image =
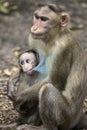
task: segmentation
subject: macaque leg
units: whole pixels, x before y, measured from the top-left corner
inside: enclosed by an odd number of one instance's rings
[[[83,113],[80,119],[80,120],[76,126],[77,127],[75,127],[71,130],[87,130],[87,117],[86,113]]]
[[[16,130],[45,130],[43,126],[34,126],[25,124],[23,125],[18,126]]]
[[[69,126],[69,116],[70,118],[69,114],[70,115],[69,113],[70,109],[69,111],[69,106],[66,100],[61,94],[59,90],[55,88],[52,84],[50,84],[50,83],[46,85],[41,88],[39,94],[39,108],[40,114],[44,127],[48,128],[46,129],[49,130],[59,130],[61,127],[63,130],[63,126],[65,130],[65,128],[68,130],[67,124]],[[66,123],[67,121],[68,123]]]
[[[86,129],[87,129],[87,114],[85,113],[84,113],[81,118],[79,124],[82,126],[78,126],[83,128]]]

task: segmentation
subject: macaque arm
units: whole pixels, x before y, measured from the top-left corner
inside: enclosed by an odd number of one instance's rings
[[[85,86],[86,82],[86,79],[85,74],[86,76],[87,72],[85,71],[87,68],[86,66],[87,62],[85,59],[86,59],[86,56],[82,55],[80,55],[73,65],[70,72],[69,77],[68,75],[66,86],[65,86],[66,88],[63,92],[64,97],[71,103],[74,103],[74,107],[76,102],[76,105],[78,100],[79,100],[78,106],[79,104],[80,106],[81,100],[85,99],[84,98],[86,92],[87,94],[86,88],[87,90],[86,84]],[[82,82],[83,84],[81,87]],[[79,97],[83,96],[82,97],[82,98]],[[85,69],[84,68],[85,65]],[[78,69],[79,67],[79,71]],[[83,90],[85,91],[82,91]]]
[[[23,100],[24,101],[29,100],[33,100],[31,99],[36,100],[38,100],[39,95],[39,91],[41,87],[45,84],[49,83],[50,82],[48,78],[47,78],[42,81],[35,84],[28,88],[27,88],[20,93],[17,97],[17,102],[21,102]]]
[[[7,94],[10,99],[13,100],[14,100],[14,96],[16,92],[15,91],[15,84],[18,82],[19,78],[19,71],[17,72],[11,76],[8,82],[7,90]]]

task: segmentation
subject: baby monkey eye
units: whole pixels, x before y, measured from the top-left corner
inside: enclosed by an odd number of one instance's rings
[[[31,61],[28,59],[26,59],[26,63],[29,63]]]
[[[20,60],[20,64],[23,65],[24,63],[23,59],[21,62]]]

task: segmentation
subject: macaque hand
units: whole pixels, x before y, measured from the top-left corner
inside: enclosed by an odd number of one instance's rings
[[[9,92],[8,97],[13,101],[17,100],[16,99],[16,93],[15,95],[14,91],[10,91],[10,94]]]
[[[26,94],[25,90],[24,92],[22,92],[18,95],[16,97],[15,105],[18,106],[20,106],[26,102],[29,102],[29,94]]]
[[[30,97],[28,96],[32,94],[26,94],[26,92],[21,92],[21,94],[20,94],[16,97],[16,101],[14,103],[14,107],[18,112],[23,114],[26,113],[28,113],[26,112],[30,110],[34,107],[36,107],[36,105],[38,101],[39,100],[33,99],[30,98],[32,97],[28,98]],[[30,92],[28,91],[27,91],[28,93]]]

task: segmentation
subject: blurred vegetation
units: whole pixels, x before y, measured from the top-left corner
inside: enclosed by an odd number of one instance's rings
[[[18,6],[13,4],[14,3],[9,2],[6,0],[1,0],[0,3],[0,12],[4,14],[8,14],[12,11],[17,10]]]

